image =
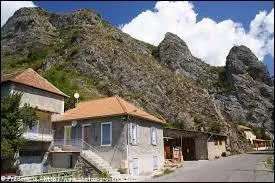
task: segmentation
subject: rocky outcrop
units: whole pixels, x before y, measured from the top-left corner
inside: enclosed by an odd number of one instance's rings
[[[256,126],[262,126],[262,125],[271,130],[271,124],[274,121],[271,119],[274,106],[273,102],[274,100],[274,90],[273,83],[269,76],[266,66],[261,62],[257,58],[251,51],[250,49],[244,46],[234,46],[230,51],[226,61],[226,74],[228,82],[232,83],[234,87],[234,91],[235,95],[238,100],[238,103],[235,102],[235,106],[241,104],[242,107],[238,109],[241,109],[235,114],[241,115],[237,120],[242,120],[247,122]],[[227,105],[231,105],[228,102]]]
[[[159,44],[159,55],[162,62],[166,64],[175,71],[195,80],[201,75],[206,75],[207,73],[206,68],[209,67],[206,63],[193,56],[192,55],[188,47],[184,41],[176,35],[169,32],[165,34],[165,36],[164,40]]]
[[[48,46],[54,44],[57,40],[58,34],[55,27],[49,22],[49,14],[41,8],[22,8],[17,11],[14,14],[1,29],[1,52],[12,54],[16,51],[23,52],[29,49],[33,49],[39,47]]]
[[[273,83],[270,77],[266,66],[260,61],[258,59],[252,52],[250,49],[245,46],[241,45],[243,46],[234,46],[230,51],[226,59],[226,74],[229,82],[234,82],[234,75],[245,74],[247,73],[249,76],[253,78],[253,80],[259,81],[271,86],[273,85]]]

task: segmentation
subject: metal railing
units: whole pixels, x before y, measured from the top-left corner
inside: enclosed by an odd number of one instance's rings
[[[28,129],[23,133],[23,137],[30,140],[39,140],[52,141],[53,139],[53,131],[52,129],[44,128],[39,128],[35,130]]]
[[[62,148],[66,147],[66,145],[69,146],[73,147],[73,149],[76,149],[81,151],[82,150],[91,150],[95,152],[98,152],[98,150],[97,150],[89,144],[81,139],[81,138],[77,139],[54,139],[53,142],[53,146],[56,146]]]

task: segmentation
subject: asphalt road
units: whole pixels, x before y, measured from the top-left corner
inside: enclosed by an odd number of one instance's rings
[[[265,167],[264,162],[270,156],[274,156],[274,152],[263,151],[261,152],[256,152],[219,158],[221,159],[211,160],[189,161],[184,162],[183,167],[177,169],[172,173],[159,177],[151,179],[145,181],[153,182],[155,181],[160,182],[164,181],[183,182],[246,182],[274,182],[274,173],[269,169]]]

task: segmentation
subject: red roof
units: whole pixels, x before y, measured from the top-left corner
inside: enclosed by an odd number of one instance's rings
[[[129,115],[134,116],[152,121],[161,123],[165,123],[165,121],[158,118],[131,104],[122,99],[118,96],[113,96],[115,97],[110,97],[96,100],[92,100],[84,102],[80,102],[77,106],[78,107],[68,110],[55,121],[66,121],[71,120],[84,119],[100,117],[114,116],[123,115]]]
[[[69,96],[65,94],[41,76],[31,68],[26,69],[26,70],[14,73],[9,74],[1,75],[1,83],[9,81],[22,84],[36,88],[50,92],[56,94],[67,97],[69,97]]]

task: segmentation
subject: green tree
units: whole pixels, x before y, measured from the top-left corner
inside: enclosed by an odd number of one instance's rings
[[[219,133],[221,132],[222,128],[222,127],[221,123],[217,121],[213,121],[210,125],[209,130],[210,132]]]
[[[36,124],[37,116],[34,108],[27,104],[26,103],[20,106],[21,103],[22,93],[16,92],[8,96],[1,97],[1,160],[7,159],[11,159],[14,155],[16,153],[21,149],[25,142],[24,138],[22,136],[24,132],[28,127],[32,127]]]

